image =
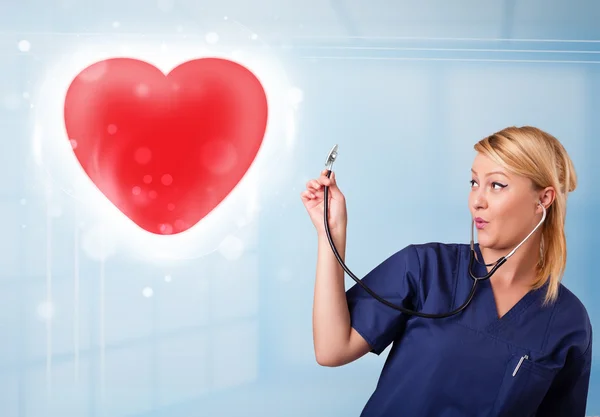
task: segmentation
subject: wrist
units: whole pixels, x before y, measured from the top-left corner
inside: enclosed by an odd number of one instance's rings
[[[345,244],[346,236],[346,231],[345,227],[340,229],[330,229],[331,237],[336,245],[341,245]],[[319,242],[325,243],[329,246],[329,240],[327,234],[325,230],[318,232],[318,238]]]

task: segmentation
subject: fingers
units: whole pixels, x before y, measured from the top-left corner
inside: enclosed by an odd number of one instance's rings
[[[327,177],[327,170],[323,170],[320,175],[317,179],[309,180],[306,187],[316,191],[321,189],[325,186],[332,188],[336,186],[335,175],[333,171],[330,177]]]
[[[306,187],[307,189],[312,191],[315,192],[320,189],[321,189],[321,184],[318,180],[314,179],[313,180],[309,180],[306,185]]]
[[[306,200],[313,199],[322,199],[324,196],[324,187],[329,187],[332,195],[337,194],[338,190],[334,172],[332,172],[330,177],[327,177],[327,170],[323,170],[318,178],[310,180],[306,183],[306,189],[301,194],[302,198]]]
[[[308,200],[315,199],[316,197],[316,195],[310,191],[306,190],[304,190],[301,194],[302,199],[304,200]]]
[[[323,199],[324,197],[324,191],[322,190],[315,190],[311,188],[308,188],[301,193],[301,194],[303,198],[314,199]]]
[[[327,170],[322,170],[321,175],[318,180],[323,186],[327,186],[331,188],[335,188],[336,186],[335,172],[332,171],[330,177],[327,177]]]

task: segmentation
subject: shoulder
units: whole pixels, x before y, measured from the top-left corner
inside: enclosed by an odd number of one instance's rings
[[[434,282],[444,282],[453,279],[463,264],[467,264],[469,260],[470,249],[470,245],[466,244],[435,242],[428,242],[424,243],[413,243],[396,252],[394,256],[397,262],[400,263],[413,272],[423,281]]]
[[[564,313],[568,311],[570,314],[575,314],[578,319],[589,324],[590,321],[587,309],[581,300],[570,290],[562,283],[559,285],[559,289],[557,301],[557,308],[562,309]]]
[[[568,349],[570,354],[576,357],[580,357],[586,354],[590,354],[593,335],[592,334],[592,326],[587,309],[581,300],[561,282],[559,289],[557,300],[555,301],[549,338],[553,338],[562,345]]]
[[[371,274],[392,273],[411,273],[416,277],[423,278],[431,274],[437,277],[440,273],[440,269],[451,272],[457,268],[453,267],[462,259],[468,259],[470,246],[465,244],[446,243],[436,242],[428,242],[426,243],[412,243],[407,245],[391,254],[372,271]]]
[[[414,256],[418,256],[419,260],[424,263],[444,261],[453,262],[457,262],[462,258],[469,255],[470,245],[466,244],[454,243],[432,242],[428,242],[426,243],[415,243],[408,246],[405,250],[409,248],[413,251]]]

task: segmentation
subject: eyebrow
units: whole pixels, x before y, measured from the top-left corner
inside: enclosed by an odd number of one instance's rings
[[[501,171],[493,171],[489,173],[488,174],[488,175],[497,174],[502,175],[506,177],[508,177],[509,176],[505,173]],[[471,168],[471,172],[476,175],[478,175],[477,172],[472,169]]]

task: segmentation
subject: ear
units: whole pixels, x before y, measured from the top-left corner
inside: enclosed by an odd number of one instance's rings
[[[547,209],[549,208],[554,201],[555,197],[555,191],[553,187],[547,187],[538,194],[539,198],[539,202]],[[542,209],[538,207],[540,211]]]

